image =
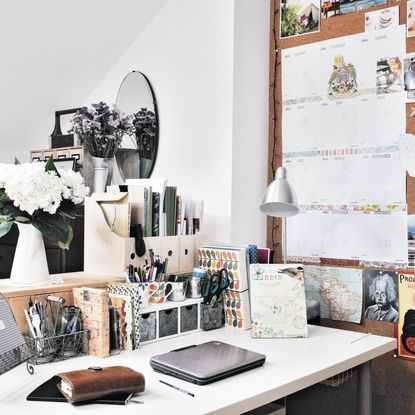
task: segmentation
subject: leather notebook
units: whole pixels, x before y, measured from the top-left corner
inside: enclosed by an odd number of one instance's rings
[[[67,402],[66,399],[56,386],[61,383],[61,378],[56,375],[51,378],[39,386],[28,395],[26,399],[29,401],[36,401],[59,402]],[[120,393],[115,393],[96,399],[88,401],[81,402],[81,404],[95,403],[99,404],[126,405],[130,399],[133,395],[132,393],[124,392],[118,392]]]
[[[96,399],[109,394],[122,392],[135,393],[139,393],[145,391],[145,380],[143,374],[125,366],[112,366],[108,367],[92,367],[87,369],[71,371],[57,374],[62,380],[57,386],[69,403],[76,403],[88,400]]]

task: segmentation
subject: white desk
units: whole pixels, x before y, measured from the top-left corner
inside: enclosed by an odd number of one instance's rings
[[[352,341],[362,337],[362,333],[353,332],[314,326],[309,326],[309,337],[304,339],[252,339],[249,331],[241,332],[228,328],[205,332],[200,332],[143,346],[139,351],[127,352],[106,359],[102,359],[86,356],[55,363],[36,366],[34,375],[29,375],[24,364],[1,376],[0,377],[0,414],[26,413],[31,415],[40,414],[111,414],[115,413],[130,414],[193,414],[219,413],[223,414],[239,414],[291,394],[355,366],[362,365],[363,381],[360,389],[364,395],[360,413],[370,414],[370,366],[367,362],[374,358],[396,349],[396,339],[377,336],[369,336],[353,343]],[[98,404],[75,407],[65,403],[27,402],[25,398],[36,387],[60,371],[64,371],[87,368],[91,366],[110,366],[113,365],[125,365],[144,373],[146,380],[146,391],[135,399],[144,400],[144,405],[130,403],[125,407]],[[149,358],[153,355],[162,353],[181,347],[216,339],[265,354],[267,358],[264,366],[206,386],[197,386],[181,380],[155,373],[149,365]],[[159,378],[196,394],[193,398],[160,383]]]

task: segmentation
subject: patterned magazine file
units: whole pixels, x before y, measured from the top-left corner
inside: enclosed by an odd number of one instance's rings
[[[223,248],[225,247],[210,245],[212,246],[204,246],[198,250],[198,263],[199,267],[206,270],[210,275],[222,268],[226,268],[230,278],[230,284],[229,289],[242,292],[248,289],[247,266],[247,253],[245,249],[241,248]]]
[[[109,295],[113,306],[117,307],[121,312],[120,326],[125,327],[120,331],[126,335],[122,337],[122,349],[127,350],[134,350],[138,349],[140,342],[139,325],[140,289],[139,284],[116,282],[112,282],[108,284]]]
[[[307,325],[305,291],[303,268],[302,264],[251,264],[250,269],[251,318],[252,338],[272,338],[307,337]]]

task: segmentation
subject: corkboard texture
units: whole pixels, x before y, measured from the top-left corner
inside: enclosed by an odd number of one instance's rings
[[[406,24],[406,1],[388,1],[386,5],[374,7],[369,10],[365,10],[321,20],[320,32],[301,36],[283,39],[279,39],[279,0],[271,0],[270,27],[270,43],[269,128],[269,168],[268,177],[269,183],[273,178],[273,173],[277,167],[281,165],[282,112],[281,101],[281,65],[280,59],[282,49],[364,32],[365,12],[398,5],[400,12],[400,24]],[[415,363],[395,358],[392,352],[377,359],[373,363],[373,413],[377,415],[404,415],[415,414],[415,398],[413,398],[413,384],[415,380]],[[323,319],[321,324],[325,326],[387,336],[394,337],[394,330],[393,323],[365,320],[363,312],[362,324],[345,323],[336,321]],[[268,229],[267,236],[268,246],[275,250],[274,261],[281,262],[281,225],[279,219],[268,218]],[[415,214],[415,191],[413,178],[407,176],[407,201],[409,214]],[[407,104],[407,132],[415,135],[415,117],[411,119],[410,114],[415,104]],[[415,52],[415,38],[407,39],[407,53]],[[319,414],[324,415],[324,407]],[[342,403],[338,402],[340,408]]]

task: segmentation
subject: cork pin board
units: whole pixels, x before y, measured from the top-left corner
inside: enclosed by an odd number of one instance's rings
[[[293,47],[361,33],[365,31],[365,12],[374,11],[393,6],[399,6],[399,24],[406,24],[407,1],[389,1],[385,4],[368,9],[326,19],[321,16],[320,25],[320,31],[300,36],[280,39],[280,2],[276,0],[271,0],[270,26],[269,109],[269,162],[268,181],[271,182],[276,168],[282,164],[282,115],[281,50]],[[396,358],[389,354],[375,360],[373,367],[373,412],[380,415],[387,414],[405,415],[415,412],[415,402],[413,402],[411,388],[406,387],[415,379],[415,364]],[[322,325],[356,331],[394,337],[394,323],[366,320],[363,315],[362,324],[358,324],[322,319]],[[281,219],[268,217],[267,238],[268,246],[275,250],[274,259],[277,263],[281,261]],[[408,214],[415,214],[415,183],[414,178],[407,176],[406,181]],[[406,132],[415,134],[415,118],[409,117],[415,104],[406,104]],[[345,261],[325,260],[322,265],[359,267],[356,264]],[[406,40],[406,53],[415,52],[415,37]]]

